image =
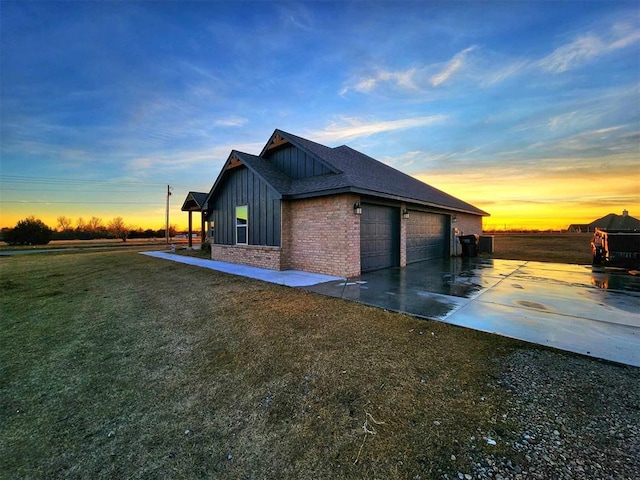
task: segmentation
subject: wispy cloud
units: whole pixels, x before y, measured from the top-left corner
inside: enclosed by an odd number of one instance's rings
[[[577,39],[570,43],[557,48],[551,54],[539,61],[538,65],[543,69],[553,73],[562,73],[579,66],[602,53],[607,47],[599,38],[591,36],[586,36]]]
[[[476,46],[472,46],[456,54],[450,61],[446,63],[444,67],[441,71],[430,78],[430,81],[433,86],[438,86],[447,81],[450,77],[464,66],[467,55],[476,48]]]
[[[436,152],[432,150],[421,150],[411,151],[398,155],[381,157],[379,160],[385,163],[401,170],[409,174],[413,172],[423,172],[426,165],[431,169],[436,169],[443,168],[449,170],[453,167],[458,170],[461,165],[465,164],[465,177],[471,169],[467,168],[477,162],[478,155],[475,153],[482,150],[482,147],[473,147],[457,150],[452,150],[444,152]]]
[[[183,150],[151,155],[139,155],[132,158],[127,162],[127,171],[136,178],[150,174],[162,174],[168,172],[193,172],[199,175],[202,168],[212,165],[221,165],[227,158],[233,149],[237,150],[258,153],[265,144],[253,142],[251,143],[240,143],[219,145],[187,151]]]
[[[348,80],[339,93],[344,95],[351,91],[368,94],[383,90],[423,95],[427,92],[451,83],[455,79],[463,79],[486,88],[498,85],[506,80],[527,75],[537,75],[544,73],[561,74],[583,66],[613,52],[630,47],[640,42],[640,33],[631,22],[619,21],[578,35],[568,42],[557,47],[542,57],[522,57],[514,58],[499,52],[473,45],[458,52],[447,61],[427,64],[414,64],[409,68],[392,69],[377,67],[364,74],[357,75]]]
[[[423,92],[428,88],[437,87],[448,81],[457,73],[461,72],[467,65],[467,56],[478,47],[472,46],[457,53],[448,62],[425,65],[413,66],[407,69],[391,70],[384,68],[375,68],[373,72],[353,78],[341,89],[340,94],[344,95],[352,90],[362,93],[369,93],[380,88],[388,88],[408,92]]]
[[[414,67],[406,70],[392,71],[384,69],[379,69],[374,73],[355,80],[352,86],[347,85],[340,91],[341,95],[345,94],[350,90],[354,90],[363,93],[368,93],[378,87],[387,86],[394,88],[398,88],[406,90],[419,90],[415,80],[417,71]]]
[[[598,57],[616,50],[628,47],[640,40],[640,32],[627,23],[618,23],[599,34],[593,33],[582,35],[570,42],[557,48],[550,54],[539,61],[537,65],[544,70],[554,73],[562,73],[581,66]]]
[[[512,60],[503,63],[487,62],[488,66],[483,70],[475,73],[479,84],[484,87],[488,87],[499,84],[511,78],[521,75],[530,69],[530,62],[522,59]]]
[[[187,152],[169,153],[161,156],[157,155],[149,156],[139,156],[132,159],[128,162],[127,169],[130,173],[138,172],[142,174],[147,173],[151,169],[163,171],[170,170],[181,170],[187,168],[205,164],[208,162],[225,159],[231,150],[225,147],[218,147],[208,150],[199,150]]]
[[[242,127],[248,123],[248,119],[243,117],[235,116],[232,116],[220,119],[219,119],[214,122],[215,126],[228,127]]]
[[[431,116],[426,116],[386,121],[365,121],[355,118],[344,117],[338,122],[332,123],[322,130],[309,133],[308,137],[320,142],[338,142],[363,137],[367,137],[375,134],[392,131],[428,126],[443,122],[447,117],[443,115],[433,115]]]
[[[634,24],[624,22],[626,23],[617,23],[612,27],[611,31],[613,38],[609,45],[609,49],[613,50],[627,47],[639,41],[640,41],[640,32]]]
[[[599,157],[610,154],[624,153],[631,154],[637,154],[638,146],[637,140],[638,136],[638,132],[630,132],[631,125],[619,125],[614,126],[582,131],[556,140],[548,140],[530,145],[529,150],[538,152],[543,151],[554,152],[560,155],[572,155],[578,158],[582,157],[587,158]]]

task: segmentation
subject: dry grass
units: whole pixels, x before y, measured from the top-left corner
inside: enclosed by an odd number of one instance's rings
[[[489,257],[503,259],[522,260],[563,263],[582,264],[591,264],[591,249],[590,245],[592,234],[563,234],[542,233],[538,234],[495,234],[495,252]]]
[[[128,239],[125,243],[120,239],[101,239],[79,240],[53,240],[45,245],[19,245],[11,246],[4,242],[0,242],[0,251],[29,250],[54,250],[75,249],[118,248],[135,247],[141,249],[147,249],[168,248],[165,239],[153,238],[145,238],[143,239]],[[180,239],[170,242],[179,245],[186,244],[187,240]]]
[[[519,342],[275,285],[124,252],[105,252],[0,258],[1,277],[0,372],[0,478],[407,478],[455,475],[489,450],[495,454],[512,442],[515,428],[503,418],[505,393],[495,386],[500,356],[524,345]],[[497,447],[487,445],[484,435],[498,440]]]

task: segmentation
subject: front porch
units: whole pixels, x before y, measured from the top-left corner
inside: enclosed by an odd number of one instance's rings
[[[200,244],[204,243],[206,239],[205,234],[205,219],[206,211],[204,208],[208,194],[200,192],[189,192],[181,208],[182,211],[188,212],[188,248],[193,248],[193,220],[192,216],[193,212],[200,212],[201,225],[200,230]]]

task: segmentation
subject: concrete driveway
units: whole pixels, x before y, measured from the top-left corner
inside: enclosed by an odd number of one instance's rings
[[[305,288],[311,291],[449,323],[625,364],[640,367],[640,277],[617,271],[574,265],[535,262],[464,258],[452,258],[443,260],[416,263],[403,268],[386,269],[365,274],[356,279],[323,283]]]

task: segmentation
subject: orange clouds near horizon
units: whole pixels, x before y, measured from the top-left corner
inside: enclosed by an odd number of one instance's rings
[[[492,214],[483,220],[484,230],[515,230],[519,229],[534,230],[565,230],[570,224],[589,223],[610,213],[621,214],[626,209],[630,215],[640,219],[640,177],[631,166],[624,164],[615,168],[591,169],[558,169],[526,174],[524,170],[506,167],[497,167],[484,172],[477,170],[470,174],[450,173],[435,176],[422,174],[415,177]]]
[[[587,224],[610,213],[621,214],[625,209],[633,217],[640,218],[640,176],[637,172],[635,156],[627,154],[580,162],[558,159],[542,159],[530,160],[525,163],[514,161],[488,167],[469,168],[450,166],[435,173],[416,173],[416,178],[443,191],[490,213],[483,221],[484,230],[566,230],[570,224]],[[152,190],[124,192],[113,191],[101,196],[94,194],[86,204],[80,199],[89,198],[61,185],[59,190],[31,203],[23,200],[3,203],[0,213],[0,227],[13,227],[20,220],[32,215],[56,230],[59,216],[71,218],[74,228],[80,216],[87,222],[92,216],[100,217],[104,225],[116,217],[122,217],[126,224],[142,229],[165,229],[166,190],[155,185]],[[176,226],[179,231],[186,231],[188,223],[188,214],[180,209],[189,189],[186,185],[174,188],[170,201],[170,224]],[[196,213],[193,217],[193,229],[200,230],[200,218]],[[25,198],[15,196],[11,199]]]
[[[37,209],[27,205],[3,210],[0,219],[0,228],[13,228],[17,222],[31,216],[41,220],[52,229],[58,230],[58,217],[64,216],[72,220],[72,228],[77,227],[78,219],[81,218],[86,222],[94,216],[101,219],[104,226],[112,220],[117,217],[122,217],[125,223],[135,229],[151,229],[156,230],[165,228],[165,210],[157,209],[146,211],[139,211],[126,208],[119,209],[111,207],[107,209],[88,209],[75,206],[71,208],[63,205],[39,205]],[[170,213],[170,224],[176,226],[179,231],[187,230],[188,224],[188,217],[186,212],[181,212],[179,205],[177,209],[171,208]],[[200,230],[200,220],[194,215],[193,230]]]

